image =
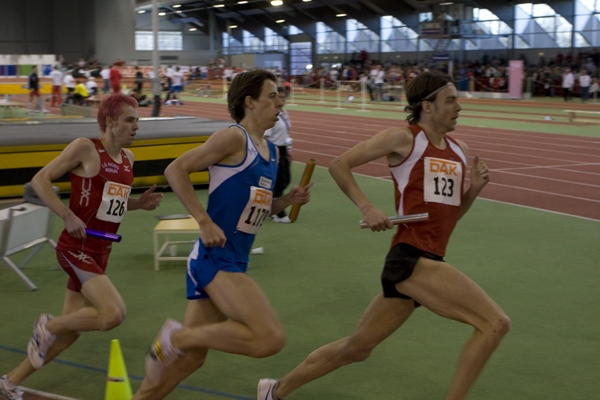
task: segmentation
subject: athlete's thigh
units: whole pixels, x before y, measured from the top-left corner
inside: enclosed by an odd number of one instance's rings
[[[349,343],[353,346],[365,349],[372,349],[384,340],[399,328],[410,316],[415,309],[415,305],[413,299],[391,298],[384,297],[383,293],[379,293],[371,302],[363,314],[350,338]]]
[[[215,277],[205,288],[205,290],[216,307],[227,317],[239,322],[252,326],[256,329],[268,329],[281,324],[276,314],[269,303],[265,295],[258,285],[247,275],[243,273],[219,271]]]
[[[202,299],[188,300],[186,307],[184,318],[184,327],[196,327],[208,324],[216,323],[225,321],[228,318],[218,309],[210,298],[204,298]]]
[[[82,308],[92,306],[92,305],[85,297],[81,292],[78,292],[67,289],[65,295],[63,305],[63,315],[69,314],[77,311]]]
[[[101,312],[106,311],[114,311],[118,310],[123,311],[125,310],[125,304],[120,294],[106,275],[99,275],[83,283],[81,292],[88,301]]]
[[[193,328],[209,324],[219,323],[227,320],[226,316],[218,310],[210,298],[206,298],[194,300],[188,300],[186,307],[183,324],[185,328]],[[200,367],[209,350],[208,348],[203,348],[199,349],[194,349],[186,352],[185,359],[180,362],[180,366],[183,371],[191,369],[194,370]]]
[[[441,316],[480,327],[494,318],[503,313],[502,309],[486,294],[484,290],[466,275],[446,262],[437,261],[421,257],[411,277],[395,285],[399,292],[405,294],[437,314]]]

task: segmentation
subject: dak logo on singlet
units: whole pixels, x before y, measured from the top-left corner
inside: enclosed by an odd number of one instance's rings
[[[123,218],[124,214],[127,209],[127,201],[131,190],[130,186],[118,183],[107,181],[103,190],[102,201],[97,213],[96,218],[100,220],[117,223],[120,223]]]
[[[269,190],[252,186],[251,188],[249,200],[241,215],[237,225],[237,230],[240,231],[251,234],[256,234],[266,218],[270,215],[272,196],[272,192]]]
[[[461,190],[462,176],[463,172],[461,163],[444,159],[425,157],[424,164],[424,200],[427,202],[434,202],[456,206],[460,206],[462,194]]]

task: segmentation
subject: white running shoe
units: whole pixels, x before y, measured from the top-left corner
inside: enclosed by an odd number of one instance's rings
[[[290,223],[292,222],[289,216],[279,217],[277,215],[273,215],[272,218],[274,222],[279,223]]]
[[[261,379],[258,384],[257,391],[257,400],[277,400],[274,394],[274,390],[278,385],[278,381],[274,379]]]
[[[171,336],[175,331],[179,331],[183,328],[182,324],[172,319],[167,319],[160,331],[158,336],[152,345],[145,359],[145,366],[146,378],[151,382],[158,382],[162,377],[167,366],[177,359],[183,353],[174,347],[171,342]]]
[[[44,360],[47,352],[54,342],[56,338],[56,336],[49,332],[46,326],[49,320],[53,317],[48,314],[43,314],[37,318],[34,323],[33,333],[27,347],[28,357],[32,365],[36,370],[41,368],[44,364]]]
[[[23,393],[18,386],[14,385],[8,381],[7,375],[3,375],[0,379],[0,399],[5,400],[23,400]]]

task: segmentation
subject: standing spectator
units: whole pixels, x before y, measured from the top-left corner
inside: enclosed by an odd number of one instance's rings
[[[278,167],[277,176],[273,193],[273,198],[278,198],[283,196],[284,191],[291,181],[290,164],[291,160],[291,156],[289,152],[291,148],[291,140],[290,133],[291,125],[288,112],[284,108],[287,95],[284,87],[277,88],[279,98],[283,104],[281,111],[278,116],[278,120],[274,127],[265,131],[264,137],[277,146],[278,150]],[[283,223],[291,223],[290,219],[287,215],[284,208],[280,212],[271,216],[274,222]]]
[[[570,52],[566,55],[565,60],[565,62],[567,66],[572,66],[573,61],[573,57],[572,52]]]
[[[571,100],[572,96],[572,91],[574,84],[574,77],[570,69],[571,68],[566,68],[563,74],[562,75],[562,82],[563,94],[565,102]]]
[[[42,105],[40,96],[39,91],[39,79],[37,73],[37,66],[32,66],[31,72],[28,78],[28,87],[30,91],[30,95],[28,103],[28,108],[31,113],[36,109],[42,112]]]
[[[106,64],[101,71],[100,75],[103,80],[103,85],[104,83],[103,89],[103,93],[106,94],[110,92],[110,70],[109,68]]]
[[[589,93],[591,82],[591,78],[587,71],[588,70],[583,69],[579,77],[579,83],[581,90],[581,100],[584,104],[589,98]]]
[[[378,64],[374,66],[373,67],[369,73],[369,82],[370,96],[372,101],[375,101],[382,100],[378,97],[379,93],[379,89],[376,83],[378,79],[379,71],[381,70],[381,66]]]
[[[377,91],[376,97],[379,101],[383,101],[384,89],[384,82],[385,72],[381,64],[378,64],[376,68],[377,68],[377,72],[375,76],[374,82],[376,87],[376,93]]]
[[[66,74],[63,80],[63,84],[64,83],[67,90],[67,97],[65,101],[65,103],[72,103],[73,101],[73,95],[75,88],[76,83],[74,77],[72,76],[72,72],[71,70],[66,72]]]
[[[168,65],[166,70],[167,84],[167,85],[169,92],[171,91],[171,87],[173,84],[173,79],[174,68],[170,65]]]
[[[63,73],[59,70],[58,65],[55,65],[52,70],[50,74],[50,78],[52,79],[52,88],[51,107],[62,104],[62,96],[61,92],[63,80]]]
[[[115,62],[110,70],[110,74],[109,77],[112,90],[113,93],[120,93],[121,89],[121,84],[120,84],[122,77],[122,76]]]
[[[594,99],[594,103],[595,103],[597,96],[597,92],[599,91],[599,87],[598,78],[593,78],[592,83],[590,87],[590,91],[589,93],[590,97]]]
[[[544,87],[546,97],[553,97],[552,91],[552,87],[554,83],[550,78],[546,78],[545,80]]]
[[[91,99],[94,99],[96,94],[98,93],[98,89],[97,84],[94,77],[90,76],[87,81],[85,86]]]
[[[226,66],[223,71],[223,75],[228,85],[230,84],[233,78],[232,76],[233,74],[233,68],[228,66]]]
[[[166,105],[173,105],[171,104],[179,105],[183,105],[183,102],[180,101],[177,96],[177,93],[181,93],[183,90],[183,74],[180,70],[180,66],[177,66],[172,73],[170,89],[167,95],[165,102]]]
[[[136,66],[135,69],[135,80],[137,93],[140,95],[142,94],[143,81],[144,79],[143,74],[140,70],[138,66]]]
[[[363,90],[368,91],[371,101],[375,100],[374,99],[372,86],[370,78],[366,73],[361,73],[359,76],[360,91],[362,92]]]
[[[359,54],[359,61],[363,68],[365,67],[367,60],[369,60],[369,55],[366,49],[364,47]]]
[[[334,88],[338,87],[336,85],[339,78],[339,72],[337,68],[336,67],[332,67],[329,71],[329,77],[330,81]]]

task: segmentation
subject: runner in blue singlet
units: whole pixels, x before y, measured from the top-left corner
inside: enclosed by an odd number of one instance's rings
[[[311,183],[303,188],[295,187],[282,197],[273,199],[272,193],[277,173],[277,148],[263,137],[266,130],[274,126],[283,104],[278,96],[275,75],[263,70],[241,73],[233,79],[228,95],[228,107],[231,115],[237,124],[216,132],[202,145],[185,153],[166,168],[165,174],[173,190],[199,226],[199,238],[188,260],[187,279],[187,306],[183,324],[170,319],[165,322],[146,359],[146,377],[133,400],[164,398],[177,384],[203,364],[209,349],[260,358],[276,354],[285,345],[285,334],[280,321],[261,289],[245,272],[253,239],[265,219],[293,204],[304,204],[309,201]],[[210,173],[209,197],[207,210],[197,198],[189,174],[208,169]]]

